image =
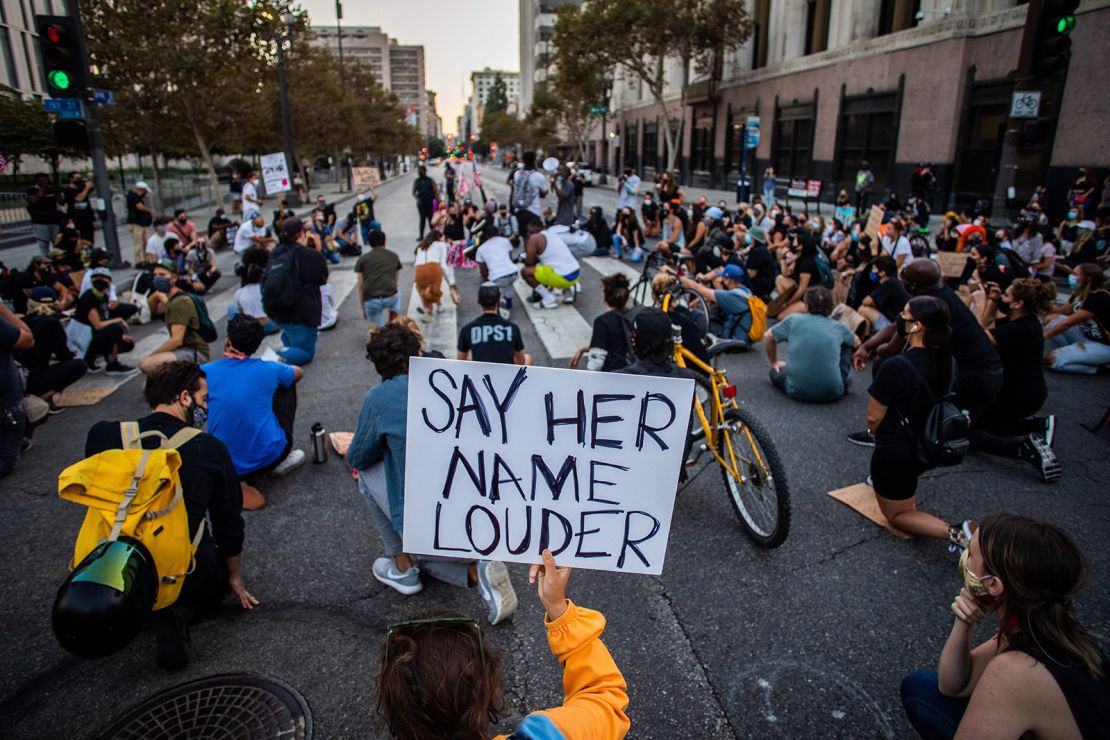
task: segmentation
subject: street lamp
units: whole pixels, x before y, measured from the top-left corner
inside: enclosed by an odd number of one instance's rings
[[[285,26],[285,33],[272,35],[271,39],[276,43],[278,55],[278,76],[280,96],[280,105],[283,134],[283,152],[286,162],[286,170],[292,178],[296,162],[292,142],[287,83],[286,78],[286,56],[285,47],[286,43],[291,43],[295,18],[292,12],[287,8],[282,14],[281,18]]]
[[[615,79],[615,74],[611,68],[605,72],[604,78],[606,82],[606,91],[604,103],[604,111],[602,115],[602,157],[603,161],[598,180],[599,185],[607,185],[607,178],[606,174],[609,168],[609,144],[607,138],[607,122],[608,110],[612,93],[612,89]]]

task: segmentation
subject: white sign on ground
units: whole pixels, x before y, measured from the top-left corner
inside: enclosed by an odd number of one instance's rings
[[[694,383],[690,380],[414,357],[410,362],[405,476],[404,549],[407,553],[528,563],[540,562],[542,549],[550,548],[562,566],[659,575],[662,570],[691,409]]]
[[[262,176],[266,194],[272,194],[290,191],[292,186],[286,164],[286,158],[283,152],[261,155]]]

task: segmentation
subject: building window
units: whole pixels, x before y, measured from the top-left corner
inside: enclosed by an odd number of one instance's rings
[[[18,82],[15,77],[15,64],[10,45],[10,38],[8,29],[5,27],[0,27],[0,59],[0,83],[14,88],[18,88]]]
[[[898,99],[895,93],[844,98],[838,131],[837,168],[836,178],[841,187],[851,189],[854,185],[855,175],[865,160],[876,179],[871,191],[875,197],[890,185],[893,156],[897,145],[895,129],[898,113]]]
[[[598,171],[597,150],[597,145],[596,141],[590,141],[588,144],[588,159],[591,167],[595,172]]]
[[[711,112],[695,116],[691,141],[692,169],[700,171],[711,171],[713,162],[713,117]]]
[[[916,26],[917,22],[916,15],[920,10],[921,0],[880,0],[878,35],[881,36],[900,31]]]
[[[622,144],[623,159],[626,166],[637,167],[638,144],[637,129],[637,124],[633,124],[625,127],[625,132]]]
[[[810,54],[825,51],[827,47],[831,0],[806,0],[806,30],[804,54]]]
[[[768,59],[769,26],[770,18],[770,0],[754,0],[753,23],[751,41],[753,46],[752,69],[766,67]]]
[[[773,163],[777,174],[781,177],[807,177],[810,173],[810,167],[814,132],[815,104],[810,102],[777,108],[774,127],[773,150]]]
[[[658,159],[657,153],[658,149],[657,126],[656,122],[646,122],[643,127],[642,148],[642,167],[645,169],[657,169]]]

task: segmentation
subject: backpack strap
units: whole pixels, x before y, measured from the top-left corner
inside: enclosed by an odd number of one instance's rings
[[[125,492],[118,507],[112,529],[107,539],[112,543],[117,540],[125,523],[130,506],[137,495],[139,485],[144,475],[146,466],[151,455],[152,450],[144,450],[132,478],[131,484]]]
[[[124,450],[140,448],[140,429],[137,422],[120,422],[120,431],[122,446]]]
[[[163,448],[174,449],[178,449],[201,433],[201,430],[191,427],[185,426],[163,443]]]

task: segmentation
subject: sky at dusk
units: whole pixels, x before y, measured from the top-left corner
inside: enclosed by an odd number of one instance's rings
[[[466,0],[460,3],[441,0],[343,0],[343,26],[377,26],[401,44],[425,46],[426,88],[437,92],[437,108],[442,120],[445,133],[455,133],[457,116],[461,115],[469,89],[470,71],[487,67],[516,71],[519,66],[518,0]],[[300,0],[299,4],[308,12],[312,24],[334,27],[336,21],[335,0]]]

